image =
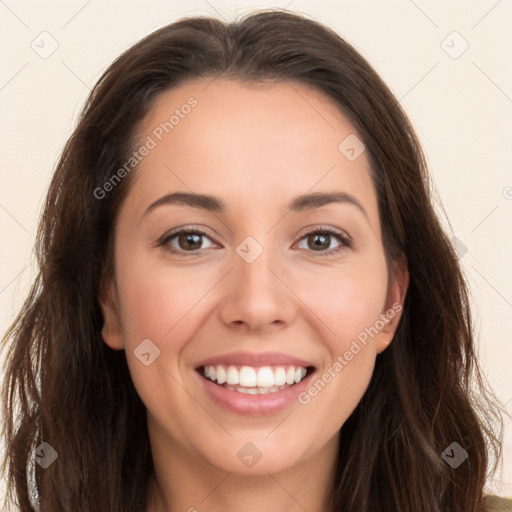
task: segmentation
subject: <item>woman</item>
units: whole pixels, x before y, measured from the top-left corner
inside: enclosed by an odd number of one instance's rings
[[[166,510],[451,511],[478,511],[491,507],[482,494],[491,454],[499,458],[498,407],[481,380],[475,356],[466,286],[454,251],[433,210],[425,161],[413,130],[395,98],[367,62],[339,36],[318,23],[287,12],[262,11],[230,25],[210,18],[186,18],[156,31],[121,55],[100,78],[62,155],[51,184],[38,236],[40,273],[25,306],[5,338],[11,343],[4,396],[9,477],[22,511],[162,511]]]

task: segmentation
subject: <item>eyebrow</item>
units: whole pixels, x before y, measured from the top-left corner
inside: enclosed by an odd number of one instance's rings
[[[368,216],[366,211],[358,199],[352,195],[345,192],[329,192],[323,193],[317,192],[315,193],[303,194],[293,199],[289,205],[286,211],[297,212],[318,208],[332,203],[351,204],[357,207],[364,215],[368,220]],[[214,196],[201,194],[180,192],[175,192],[161,197],[152,203],[147,209],[143,215],[144,216],[159,206],[173,204],[182,204],[216,213],[221,213],[225,211],[225,203],[219,198]]]

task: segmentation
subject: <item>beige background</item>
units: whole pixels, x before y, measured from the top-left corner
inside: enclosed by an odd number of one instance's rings
[[[512,0],[449,1],[438,0],[348,1],[314,1],[287,0],[265,3],[207,0],[184,2],[150,0],[142,2],[80,0],[35,2],[0,0],[0,32],[2,55],[0,70],[0,218],[2,249],[0,256],[0,331],[4,332],[21,304],[34,274],[32,253],[38,216],[53,168],[89,90],[112,60],[132,43],[161,26],[186,15],[211,15],[230,20],[254,8],[278,7],[304,13],[330,26],[362,52],[391,88],[412,119],[429,158],[437,196],[444,207],[460,246],[463,265],[471,288],[480,354],[484,370],[508,414],[512,414],[512,342],[508,321],[512,314],[512,175],[510,165],[512,158],[512,69],[510,65]],[[490,485],[493,492],[512,496],[512,420],[506,417],[503,471]],[[0,498],[6,491],[0,484]]]

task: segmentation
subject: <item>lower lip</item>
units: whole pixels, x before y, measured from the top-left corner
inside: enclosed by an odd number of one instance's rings
[[[315,372],[311,372],[299,383],[279,391],[263,394],[252,395],[229,390],[206,379],[196,370],[197,375],[206,391],[214,402],[224,409],[240,415],[249,415],[258,416],[271,415],[282,411],[296,401],[299,394],[305,391],[309,384],[309,382]]]

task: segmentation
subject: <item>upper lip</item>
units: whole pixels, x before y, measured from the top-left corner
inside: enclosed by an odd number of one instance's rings
[[[196,368],[204,366],[227,365],[251,366],[255,367],[270,366],[300,366],[306,368],[314,366],[311,362],[284,353],[272,352],[258,353],[243,351],[239,351],[226,354],[217,355],[204,360],[197,364]]]

